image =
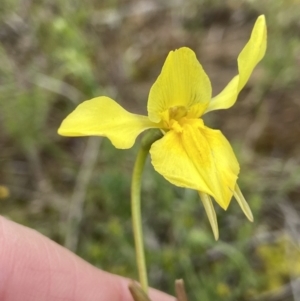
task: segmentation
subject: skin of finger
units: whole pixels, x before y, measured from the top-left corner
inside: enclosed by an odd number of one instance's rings
[[[0,216],[0,301],[7,301],[92,301],[132,301],[128,288],[128,279],[105,272],[94,267],[66,249],[37,232],[33,230],[15,223]],[[152,301],[174,301],[174,298],[161,292],[152,289],[149,294]]]

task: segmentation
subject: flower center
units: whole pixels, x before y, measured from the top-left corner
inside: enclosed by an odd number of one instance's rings
[[[203,120],[198,118],[192,118],[188,115],[189,111],[185,106],[175,106],[170,108],[163,113],[161,114],[163,122],[163,128],[164,132],[168,132],[169,130],[173,130],[178,133],[182,133],[185,124],[190,124],[196,127],[203,127],[204,125]]]
[[[184,106],[176,106],[169,108],[169,120],[175,119],[173,120],[179,121],[181,118],[186,116],[188,112],[187,108]]]
[[[182,123],[185,118],[187,115],[188,111],[186,107],[184,106],[175,106],[168,109],[168,119],[169,119],[167,127],[170,129],[174,130],[179,133],[183,132],[182,131]]]

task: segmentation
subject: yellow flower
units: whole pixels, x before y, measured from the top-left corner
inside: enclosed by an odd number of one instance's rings
[[[155,170],[176,186],[194,189],[198,191],[207,213],[216,239],[218,238],[218,229],[216,215],[212,203],[211,196],[225,211],[234,195],[249,220],[254,220],[251,211],[236,182],[239,174],[239,164],[228,141],[219,130],[211,129],[205,126],[201,116],[210,111],[229,108],[234,104],[240,91],[244,87],[257,63],[263,58],[266,48],[266,25],[265,18],[262,14],[257,20],[253,29],[250,39],[238,57],[238,68],[239,74],[234,77],[220,94],[211,99],[211,86],[210,81],[192,50],[185,47],[170,52],[159,76],[150,91],[148,101],[148,117],[130,113],[124,109],[113,100],[104,96],[91,99],[82,103],[63,121],[58,133],[64,136],[107,136],[116,148],[126,149],[132,147],[137,136],[145,130],[152,128],[160,129],[164,135],[161,139],[153,143],[150,150],[151,159]]]

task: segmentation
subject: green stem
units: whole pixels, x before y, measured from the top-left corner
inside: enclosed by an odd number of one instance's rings
[[[144,248],[143,239],[142,225],[141,212],[141,198],[140,198],[142,174],[146,159],[152,143],[159,139],[162,135],[160,131],[154,130],[150,130],[143,138],[141,147],[138,153],[135,163],[132,177],[131,192],[131,205],[132,217],[134,240],[135,240],[136,258],[137,264],[140,283],[142,288],[147,295],[148,292],[148,282]]]

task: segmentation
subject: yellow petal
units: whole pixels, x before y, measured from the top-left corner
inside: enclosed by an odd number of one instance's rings
[[[201,200],[203,204],[211,226],[214,236],[215,240],[218,240],[219,236],[218,224],[216,215],[211,198],[209,195],[201,192],[199,192],[199,195]]]
[[[182,107],[186,108],[190,117],[200,117],[206,108],[211,97],[211,85],[209,79],[204,71],[195,54],[191,49],[184,47],[170,52],[163,66],[161,73],[152,87],[149,94],[148,103],[148,111],[149,119],[154,122],[159,122],[161,119],[163,114],[171,108]]]
[[[219,130],[215,130],[205,127],[202,132],[209,144],[211,151],[211,155],[215,164],[216,171],[220,177],[220,182],[222,183],[218,195],[214,198],[223,209],[227,209],[233,194],[236,182],[240,169],[239,164],[234,153],[232,148],[230,144],[223,134]]]
[[[63,136],[103,136],[108,137],[116,148],[126,149],[132,147],[137,136],[143,131],[150,128],[159,128],[158,124],[152,122],[145,116],[138,115],[129,113],[113,100],[107,97],[97,97],[82,103],[69,115],[66,118],[62,123],[58,131],[59,134]]]
[[[164,137],[152,145],[150,152],[154,169],[175,185],[194,189],[208,194],[214,198],[222,208],[226,209],[228,206],[232,197],[239,171],[239,166],[232,149],[229,143],[220,131],[210,129],[202,125],[201,120],[191,120],[182,125],[182,132],[173,130],[166,133]]]
[[[255,67],[265,54],[267,42],[267,33],[265,16],[261,15],[257,20],[252,31],[250,39],[239,55],[238,60],[238,67],[239,75],[235,76],[220,94],[212,98],[212,99],[205,113],[214,110],[222,109],[226,109],[232,106],[235,102],[241,89],[244,87],[248,80]]]
[[[244,213],[248,219],[252,222],[253,222],[253,215],[251,210],[240,189],[238,185],[236,185],[234,193],[234,196],[241,208]]]

